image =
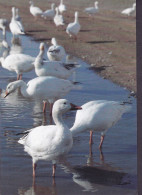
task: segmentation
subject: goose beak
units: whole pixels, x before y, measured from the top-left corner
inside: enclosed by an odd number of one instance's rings
[[[10,93],[9,94],[6,90],[4,98],[6,98]]]
[[[70,103],[71,107],[70,111],[71,110],[81,110],[82,108],[82,107],[74,105],[75,104]]]

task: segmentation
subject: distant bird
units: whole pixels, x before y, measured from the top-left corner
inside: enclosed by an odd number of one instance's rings
[[[53,2],[51,5],[51,9],[47,10],[42,13],[42,16],[44,19],[49,18],[47,19],[53,20],[56,12],[55,11],[55,5]]]
[[[53,104],[56,100],[61,98],[68,94],[72,89],[76,89],[79,87],[75,85],[71,82],[72,81],[56,78],[58,77],[44,76],[40,76],[42,77],[37,77],[29,81],[27,84],[22,80],[15,81],[8,84],[6,89],[6,93],[5,97],[6,97],[17,89],[19,88],[21,92],[22,95],[27,98],[31,98],[43,101],[43,112],[46,112],[46,108],[47,100],[50,104],[50,116],[52,113],[52,108]]]
[[[99,11],[98,2],[99,1],[95,1],[94,3],[94,7],[90,7],[86,8],[85,9],[84,11],[90,15],[97,13]]]
[[[55,8],[56,12],[56,13],[54,17],[54,22],[57,27],[62,26],[64,26],[65,25],[63,16],[60,14],[59,15],[59,11],[58,7]]]
[[[52,37],[51,42],[53,45],[49,47],[48,51],[47,52],[47,56],[50,61],[61,61],[65,59],[66,55],[65,49],[60,45],[58,45],[56,38],[53,38]]]
[[[79,32],[81,27],[79,23],[78,16],[78,12],[75,12],[75,19],[73,23],[69,23],[66,29],[67,34],[69,34],[69,36],[74,38],[76,40],[77,39],[77,35]]]
[[[121,13],[125,15],[128,15],[129,16],[135,11],[136,7],[136,3],[134,3],[131,8],[124,9]]]
[[[64,63],[60,61],[43,61],[44,47],[44,43],[41,43],[40,46],[40,52],[36,59],[34,63],[35,67],[35,72],[37,76],[54,76],[59,78],[66,79],[70,77],[75,70],[75,69],[79,67],[79,65],[74,63]]]
[[[10,30],[13,35],[13,36],[22,34],[26,34],[24,32],[23,26],[20,21],[16,20],[16,12],[15,7],[12,7],[12,17],[11,21],[9,25]]]
[[[8,20],[6,19],[0,18],[0,30],[1,28],[3,32],[2,33],[5,40],[6,32],[6,28],[8,25]]]
[[[63,0],[61,0],[60,3],[60,5],[58,7],[59,11],[61,14],[67,11],[66,7],[63,3]]]
[[[33,165],[33,178],[35,178],[35,172],[37,164],[36,165],[37,161],[42,160],[52,161],[53,167],[52,176],[55,177],[56,163],[59,157],[65,155],[71,150],[73,143],[72,135],[69,129],[62,119],[62,115],[68,111],[71,110],[75,110],[80,109],[82,108],[72,104],[67,100],[65,99],[60,99],[55,102],[53,106],[53,119],[56,125],[40,126],[23,132],[24,136],[17,141],[24,146],[24,150],[32,157]]]
[[[37,17],[42,15],[43,13],[43,12],[39,7],[35,7],[33,3],[33,1],[29,1],[30,5],[31,3],[30,8],[30,12],[35,18],[36,20],[37,18]]]
[[[100,100],[94,100],[96,101],[92,101],[88,102],[81,106],[82,108],[82,110],[77,112],[76,115],[75,121],[73,127],[70,129],[73,135],[73,136],[80,133],[84,131],[90,130],[90,144],[92,144],[92,137],[93,131],[103,132],[101,134],[101,141],[99,147],[101,150],[105,135],[109,128],[110,128],[116,124],[123,114],[131,109],[131,107],[130,105],[126,105],[126,103],[122,103],[114,101]]]
[[[34,65],[35,57],[33,57],[29,55],[18,53],[17,54],[13,54],[9,55],[4,59],[4,57],[1,57],[0,60],[2,67],[10,71],[18,73],[17,74],[17,80],[22,79],[22,74],[25,72],[31,71],[34,67]]]

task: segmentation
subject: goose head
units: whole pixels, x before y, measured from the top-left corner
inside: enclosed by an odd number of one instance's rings
[[[16,81],[12,82],[7,85],[4,98],[6,97],[13,92],[18,88],[20,87],[20,82],[22,81]]]
[[[57,45],[57,41],[56,38],[53,37],[51,40],[52,45],[56,46]]]
[[[43,43],[45,42],[41,42],[39,47],[40,51],[44,51],[45,44]]]
[[[59,112],[63,114],[64,113],[70,110],[77,110],[82,109],[82,108],[71,103],[67,100],[65,99],[60,99],[56,101],[53,106],[53,112]]]
[[[98,7],[98,1],[95,1],[94,4],[95,7]]]
[[[136,3],[134,3],[133,6],[133,8],[136,8]]]
[[[54,10],[55,8],[55,3],[52,3],[51,5],[51,9]]]

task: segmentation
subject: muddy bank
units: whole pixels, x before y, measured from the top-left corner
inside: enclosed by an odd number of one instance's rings
[[[92,1],[90,0],[87,1],[83,0],[71,1],[67,0],[65,1],[68,9],[68,11],[65,16],[64,15],[66,24],[74,20],[74,12],[79,10],[79,21],[81,25],[81,31],[78,36],[78,40],[76,42],[71,40],[66,33],[65,28],[58,31],[53,22],[46,21],[41,18],[39,18],[36,22],[33,17],[29,11],[29,2],[27,1],[17,0],[10,2],[7,0],[0,0],[0,11],[1,9],[0,17],[6,18],[10,20],[11,16],[11,7],[15,6],[19,8],[25,30],[29,36],[33,36],[33,38],[39,41],[47,41],[50,46],[50,41],[52,37],[57,37],[59,44],[65,46],[66,52],[76,56],[91,64],[91,68],[100,75],[105,78],[109,79],[118,84],[136,92],[136,43],[135,20],[134,16],[128,17],[130,18],[121,15],[120,12],[125,5],[125,8],[131,6],[132,1],[130,0],[126,3],[119,1],[119,4],[117,1],[112,3],[110,0],[107,3],[103,0],[99,1],[100,8],[100,12],[91,18],[83,12],[84,7],[92,6]],[[42,0],[34,1],[37,6],[44,10],[48,9],[53,1]],[[60,0],[54,0],[55,4],[58,5]]]

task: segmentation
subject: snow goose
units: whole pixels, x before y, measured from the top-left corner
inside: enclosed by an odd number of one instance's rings
[[[94,7],[90,7],[86,8],[85,9],[84,11],[90,15],[93,14],[97,13],[99,10],[98,5],[98,1],[95,1],[94,3]]]
[[[68,33],[70,37],[75,37],[73,38],[77,39],[77,35],[80,30],[81,27],[79,23],[78,16],[78,12],[75,12],[75,19],[73,23],[68,24],[67,28],[66,29],[67,35]]]
[[[122,14],[130,16],[135,10],[136,8],[136,4],[135,2],[131,8],[124,9],[121,13],[122,13]]]
[[[65,25],[63,16],[60,14],[59,15],[59,10],[57,6],[56,9],[55,7],[56,13],[54,18],[54,22],[57,27],[62,26],[64,26]]]
[[[8,25],[8,20],[6,19],[1,18],[0,21],[0,29],[2,29],[3,33],[2,32],[4,39],[6,36],[6,28]]]
[[[96,101],[92,101],[88,102],[81,106],[82,108],[82,110],[77,112],[75,120],[75,122],[72,128],[70,129],[73,135],[77,135],[76,134],[87,130],[91,130],[90,133],[90,144],[92,144],[92,136],[93,130],[96,131],[102,132],[101,137],[101,141],[99,147],[101,150],[105,134],[109,128],[110,128],[117,123],[116,122],[120,119],[123,114],[124,113],[130,110],[131,106],[124,103],[119,103],[121,102],[103,100],[100,100]]]
[[[63,0],[61,0],[60,3],[60,5],[58,7],[59,11],[61,14],[66,11],[66,7],[63,3]]]
[[[60,61],[43,61],[44,47],[44,43],[41,43],[40,46],[40,52],[36,59],[34,63],[35,67],[35,72],[37,76],[54,76],[59,78],[66,79],[72,75],[72,74],[79,65],[73,63],[67,64],[69,63],[64,63]]]
[[[42,15],[43,13],[43,12],[39,7],[35,7],[33,3],[33,1],[29,1],[30,5],[30,12],[35,18],[36,20],[37,18],[37,17]]]
[[[16,17],[15,13],[16,15],[15,11],[15,7],[12,7],[12,17],[11,21],[9,25],[10,30],[13,35],[13,36],[21,34],[25,34],[24,31],[23,26],[20,21],[16,20],[15,16]]]
[[[52,161],[53,167],[52,176],[55,177],[56,163],[59,157],[65,155],[71,150],[73,143],[72,134],[67,126],[64,122],[62,118],[63,114],[70,110],[74,110],[81,109],[81,107],[76,106],[65,99],[60,99],[55,102],[53,106],[53,119],[55,123],[55,125],[44,126],[40,126],[29,130],[24,132],[26,134],[21,138],[19,139],[18,143],[24,145],[24,150],[32,157],[33,167],[33,176],[35,179],[35,175],[36,165],[37,161],[42,160]]]
[[[25,72],[31,71],[34,67],[34,65],[35,57],[33,57],[29,55],[17,53],[18,54],[14,54],[8,55],[4,60],[4,57],[1,57],[0,60],[2,67],[10,71],[18,73],[17,74],[17,80],[22,79],[22,74]]]
[[[49,10],[44,11],[42,15],[42,16],[44,19],[48,18],[52,20],[54,19],[55,13],[55,5],[53,2],[51,5],[51,9]]]
[[[51,42],[53,45],[49,47],[48,51],[47,52],[47,56],[50,61],[60,61],[64,60],[64,59],[66,55],[65,49],[60,45],[58,45],[56,38],[53,38],[52,37]]]
[[[61,79],[54,77],[48,76],[40,76],[42,77],[37,77],[31,80],[26,84],[23,80],[20,80],[9,83],[6,89],[6,93],[5,97],[7,97],[10,93],[14,92],[17,88],[20,88],[21,93],[24,97],[31,98],[43,101],[43,112],[47,111],[46,110],[47,99],[50,104],[50,115],[52,112],[52,108],[53,104],[56,100],[61,98],[67,94],[70,90],[78,88],[68,80]]]

